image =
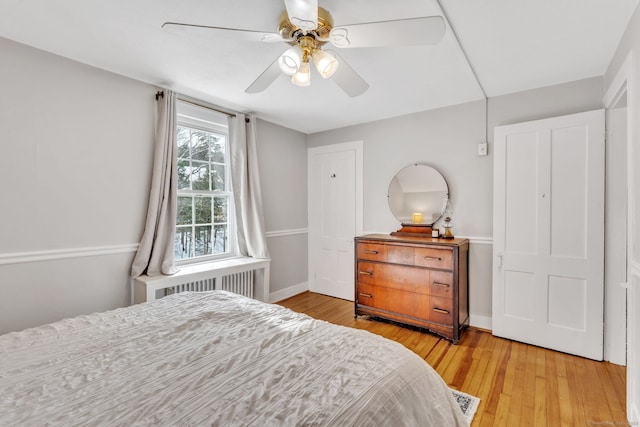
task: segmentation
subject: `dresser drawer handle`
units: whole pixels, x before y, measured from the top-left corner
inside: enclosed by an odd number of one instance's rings
[[[373,275],[373,272],[371,271],[359,271],[359,274],[371,276]]]
[[[446,288],[450,287],[450,285],[445,283],[433,282],[434,287],[435,286],[442,287],[446,287]]]
[[[442,258],[441,257],[437,257],[425,256],[424,259],[427,260],[433,260],[442,261]]]
[[[374,250],[365,250],[364,253],[367,254],[372,254],[376,255],[380,253],[379,252]]]
[[[373,297],[372,294],[363,293],[359,293],[359,296],[362,297],[371,298]]]
[[[433,311],[444,314],[448,314],[451,313],[447,310],[442,309],[438,308],[433,308]]]

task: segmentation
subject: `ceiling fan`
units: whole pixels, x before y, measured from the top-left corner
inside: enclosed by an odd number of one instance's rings
[[[444,19],[440,16],[434,16],[382,21],[339,26],[334,26],[331,14],[326,10],[318,6],[318,0],[284,0],[285,8],[280,17],[277,33],[268,33],[252,30],[172,22],[165,22],[162,27],[172,26],[193,27],[224,31],[233,31],[263,42],[283,42],[291,46],[273,62],[244,92],[252,94],[264,91],[283,73],[291,76],[292,83],[301,86],[309,86],[311,78],[310,62],[314,63],[316,69],[323,78],[331,78],[346,93],[352,97],[360,95],[368,89],[369,84],[334,51],[322,49],[328,43],[337,48],[359,48],[408,45],[428,45],[438,43],[444,35],[445,29]]]

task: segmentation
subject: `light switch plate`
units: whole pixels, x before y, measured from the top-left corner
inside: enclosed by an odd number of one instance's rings
[[[482,142],[478,144],[478,156],[486,156],[488,153],[488,145],[486,142]]]

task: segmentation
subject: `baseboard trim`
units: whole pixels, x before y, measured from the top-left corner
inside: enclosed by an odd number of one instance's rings
[[[628,420],[631,425],[637,425],[640,421],[640,412],[635,404],[636,403],[631,403],[630,408],[630,414],[628,414]]]
[[[272,303],[278,302],[294,296],[309,290],[309,286],[307,282],[305,282],[285,289],[270,293],[269,301]]]
[[[470,326],[480,329],[488,331],[492,331],[492,318],[488,316],[476,315],[470,314]]]
[[[22,252],[0,254],[0,265],[4,265],[26,263],[65,259],[79,258],[83,257],[100,256],[136,252],[139,245],[137,244],[128,244],[92,247],[62,249]]]
[[[472,330],[487,333],[492,334],[492,330],[470,325],[466,327],[468,330]]]

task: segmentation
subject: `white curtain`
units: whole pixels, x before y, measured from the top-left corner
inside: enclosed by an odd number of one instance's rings
[[[247,117],[243,114],[237,114],[229,119],[229,125],[231,157],[231,171],[233,191],[236,209],[237,229],[237,237],[240,255],[258,258],[269,258],[266,240],[264,218],[257,157],[257,145],[255,127],[255,118],[251,116],[247,123]]]
[[[157,96],[157,118],[152,179],[147,215],[144,232],[131,268],[131,276],[136,277],[146,273],[150,276],[156,276],[162,274],[169,275],[174,274],[177,270],[174,265],[174,244],[177,207],[176,126],[176,95],[173,91],[165,90],[162,96],[160,91]]]

